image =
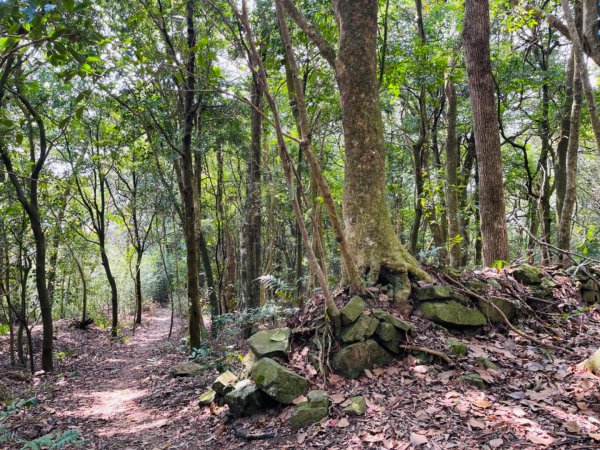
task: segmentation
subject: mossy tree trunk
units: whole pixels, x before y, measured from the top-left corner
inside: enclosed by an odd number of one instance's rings
[[[343,114],[343,125],[345,148],[345,170],[343,208],[345,230],[349,251],[360,274],[365,277],[368,283],[374,283],[383,278],[395,285],[395,300],[401,303],[405,302],[410,292],[408,274],[427,279],[427,274],[420,268],[418,262],[402,245],[393,228],[386,199],[384,131],[377,78],[377,58],[376,51],[378,3],[368,0],[332,0],[339,31],[339,40],[337,52],[302,14],[290,0],[283,0],[284,5],[289,15],[316,45],[322,55],[333,68],[340,93],[340,98]]]

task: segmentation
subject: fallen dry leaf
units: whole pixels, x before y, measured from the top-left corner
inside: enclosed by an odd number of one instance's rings
[[[485,409],[490,407],[490,406],[494,403],[486,399],[479,399],[473,402],[472,401],[472,405],[478,408],[480,408]]]
[[[547,446],[551,445],[554,441],[554,438],[545,432],[540,433],[536,433],[532,431],[527,434],[526,438],[531,442],[535,444],[544,445],[542,446]]]
[[[573,421],[568,421],[564,423],[563,426],[566,430],[572,433],[580,433],[581,431],[581,429],[577,422]]]
[[[292,400],[292,404],[297,405],[304,403],[308,401],[307,397],[303,395],[300,396]]]
[[[497,448],[501,447],[504,443],[504,442],[502,439],[498,438],[496,439],[494,439],[488,442],[488,445],[492,448]]]
[[[345,428],[349,426],[350,424],[348,420],[349,419],[343,418],[339,420],[336,426],[338,427],[336,428]]]
[[[470,418],[472,419],[469,419],[468,423],[472,428],[483,429],[485,428],[485,424],[481,421],[478,420],[474,418]]]
[[[428,443],[428,438],[424,435],[419,434],[411,432],[410,435],[410,443],[414,446],[419,446]]]

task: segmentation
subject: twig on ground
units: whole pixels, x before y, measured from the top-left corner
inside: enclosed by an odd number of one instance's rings
[[[451,363],[451,359],[445,354],[439,351],[420,346],[406,345],[400,344],[399,348],[404,350],[411,351],[426,353],[436,356],[448,363]]]

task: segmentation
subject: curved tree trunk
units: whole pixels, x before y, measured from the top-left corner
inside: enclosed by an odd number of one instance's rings
[[[508,260],[508,239],[504,203],[503,173],[498,122],[494,96],[494,87],[491,69],[489,45],[489,0],[466,0],[463,30],[463,41],[471,104],[479,178],[479,186],[480,224],[484,264],[489,266],[498,260]]]

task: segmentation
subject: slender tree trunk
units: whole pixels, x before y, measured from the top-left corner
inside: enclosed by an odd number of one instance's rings
[[[484,265],[489,266],[498,260],[508,260],[508,240],[504,202],[503,172],[499,131],[494,95],[494,87],[491,69],[489,45],[489,0],[466,0],[463,30],[463,40],[469,87],[479,176],[479,192],[480,222]]]
[[[582,90],[586,100],[586,105],[590,116],[590,120],[596,143],[596,148],[600,153],[600,118],[598,114],[595,97],[590,81],[587,67],[584,56],[582,41],[580,35],[580,31],[582,20],[582,12],[579,4],[576,4],[576,10],[575,17],[572,13],[568,0],[561,0],[561,4],[571,39],[571,42],[574,54],[575,67],[582,84]],[[598,18],[596,13],[596,20]]]
[[[135,289],[136,307],[136,311],[135,324],[140,325],[142,322],[142,296],[141,273],[141,265],[143,254],[139,248],[136,252],[135,275]]]
[[[457,139],[456,135],[457,105],[455,89],[450,73],[447,78],[445,88],[447,108],[446,165],[447,187],[446,199],[447,207],[448,239],[450,262],[451,267],[456,268],[460,266],[462,261],[461,250],[461,237],[458,196],[459,183],[458,178],[458,168],[459,156]]]
[[[262,206],[261,197],[261,157],[262,121],[261,106],[263,93],[259,80],[254,77],[252,85],[251,100],[252,105],[251,114],[251,138],[247,169],[246,213],[245,242],[246,257],[244,263],[244,295],[247,308],[254,309],[260,307],[260,284],[258,280],[260,275],[261,261]]]
[[[573,100],[571,113],[569,139],[566,162],[566,174],[565,193],[558,225],[558,232],[557,245],[561,250],[570,251],[570,242],[572,221],[577,191],[576,187],[577,165],[579,141],[579,136],[580,120],[582,104],[582,86],[579,72],[576,66],[573,81]],[[563,254],[559,255],[559,262],[568,263],[567,258]]]
[[[111,336],[115,338],[118,334],[118,294],[116,282],[110,266],[110,264],[105,247],[104,238],[100,237],[100,243],[101,263],[104,269],[110,287],[111,295],[112,323],[111,321]]]

